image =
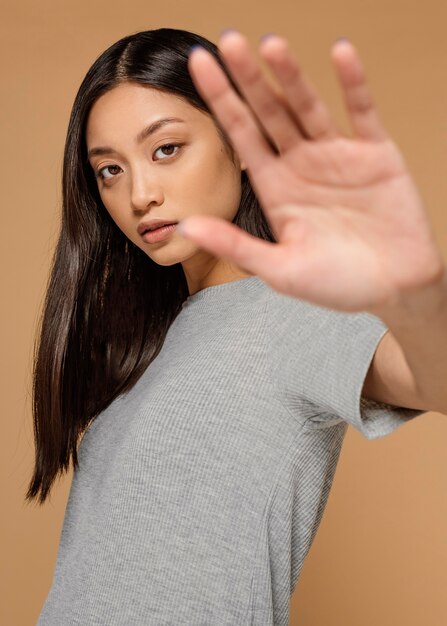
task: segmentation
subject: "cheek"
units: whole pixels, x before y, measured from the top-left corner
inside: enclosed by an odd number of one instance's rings
[[[113,198],[111,193],[109,197],[107,193],[100,192],[101,199],[106,210],[117,227],[132,241],[137,244],[138,242],[138,235],[135,230],[135,225],[130,216],[126,215],[122,208],[125,205],[116,194]]]
[[[120,213],[118,209],[119,203],[117,203],[115,197],[115,203],[111,197],[107,197],[107,194],[101,193],[101,198],[104,206],[106,210],[114,222],[121,228],[123,223],[123,217]]]
[[[178,192],[188,204],[192,201],[194,207],[203,207],[200,212],[213,213],[228,215],[236,209],[239,205],[241,189],[240,172],[229,163],[227,158],[208,158],[200,164],[192,164],[182,177],[181,183],[178,188]]]

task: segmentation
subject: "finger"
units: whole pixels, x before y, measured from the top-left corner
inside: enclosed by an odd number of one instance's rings
[[[215,256],[232,262],[243,269],[262,278],[268,282],[275,282],[275,273],[272,268],[280,266],[280,252],[279,247],[276,243],[272,243],[252,235],[237,226],[217,217],[207,216],[192,216],[179,222],[177,229],[180,235],[192,241]]]
[[[188,61],[189,71],[197,89],[228,135],[240,158],[246,165],[248,170],[258,171],[268,164],[275,156],[273,149],[258,127],[253,116],[248,107],[235,92],[224,72],[212,54],[199,46],[191,52]]]
[[[357,51],[349,41],[343,39],[338,41],[332,49],[331,56],[340,82],[342,86],[345,101],[355,135],[360,138],[372,140],[382,140],[389,137],[381,122],[368,86],[363,66]]]
[[[286,39],[275,35],[269,35],[261,44],[259,52],[270,68],[283,89],[290,107],[293,112],[298,119],[303,130],[310,139],[332,138],[341,135],[328,109],[321,99],[310,81],[304,76],[298,63],[293,55]]]
[[[232,31],[222,37],[219,44],[219,53],[228,68],[235,83],[271,139],[281,154],[293,147],[303,138],[301,134],[295,118],[287,109],[287,104],[268,82],[245,37],[237,31]]]

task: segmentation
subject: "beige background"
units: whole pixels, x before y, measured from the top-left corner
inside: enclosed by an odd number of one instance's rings
[[[74,95],[89,66],[102,51],[120,37],[141,30],[167,26],[193,30],[215,41],[224,27],[237,27],[246,33],[254,44],[265,31],[288,36],[305,68],[339,119],[344,119],[341,100],[327,51],[338,36],[348,36],[359,46],[384,123],[403,150],[427,202],[428,211],[444,255],[447,260],[447,156],[446,5],[444,0],[374,0],[228,1],[221,3],[127,0],[23,1],[1,6],[1,161],[2,219],[1,268],[3,298],[1,328],[2,361],[1,474],[1,626],[34,626],[51,582],[71,474],[57,484],[50,502],[40,509],[23,503],[33,458],[30,386],[32,345],[59,221],[61,163],[67,123]],[[430,412],[381,440],[369,442],[350,427],[323,522],[309,554],[291,603],[291,626],[441,626],[447,624],[447,607],[445,600],[447,553],[446,527],[447,521],[447,416]]]

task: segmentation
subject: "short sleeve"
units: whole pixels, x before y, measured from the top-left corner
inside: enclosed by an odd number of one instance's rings
[[[274,374],[283,403],[303,421],[306,429],[324,428],[344,421],[351,425],[368,439],[376,439],[392,432],[401,425],[426,412],[422,410],[396,406],[364,398],[361,393],[370,364],[380,341],[388,329],[381,319],[367,312],[353,313],[342,312],[311,304],[301,300],[280,294],[272,299],[270,317],[275,367]]]

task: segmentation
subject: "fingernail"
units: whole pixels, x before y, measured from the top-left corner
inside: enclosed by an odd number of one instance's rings
[[[336,39],[336,43],[341,42],[347,42],[349,41],[347,37],[340,37]]]
[[[234,28],[226,28],[220,33],[220,37],[221,37],[229,33],[234,32],[239,32]]]
[[[186,219],[181,221],[179,221],[177,225],[177,232],[184,236],[187,236],[187,232],[185,224]]]
[[[263,35],[262,35],[260,39],[261,43],[262,42],[272,36],[275,36],[275,33],[267,33]]]
[[[198,44],[193,44],[195,45],[191,46],[188,52],[188,56],[189,55],[194,51],[198,49],[203,49],[203,46],[202,46]]]

